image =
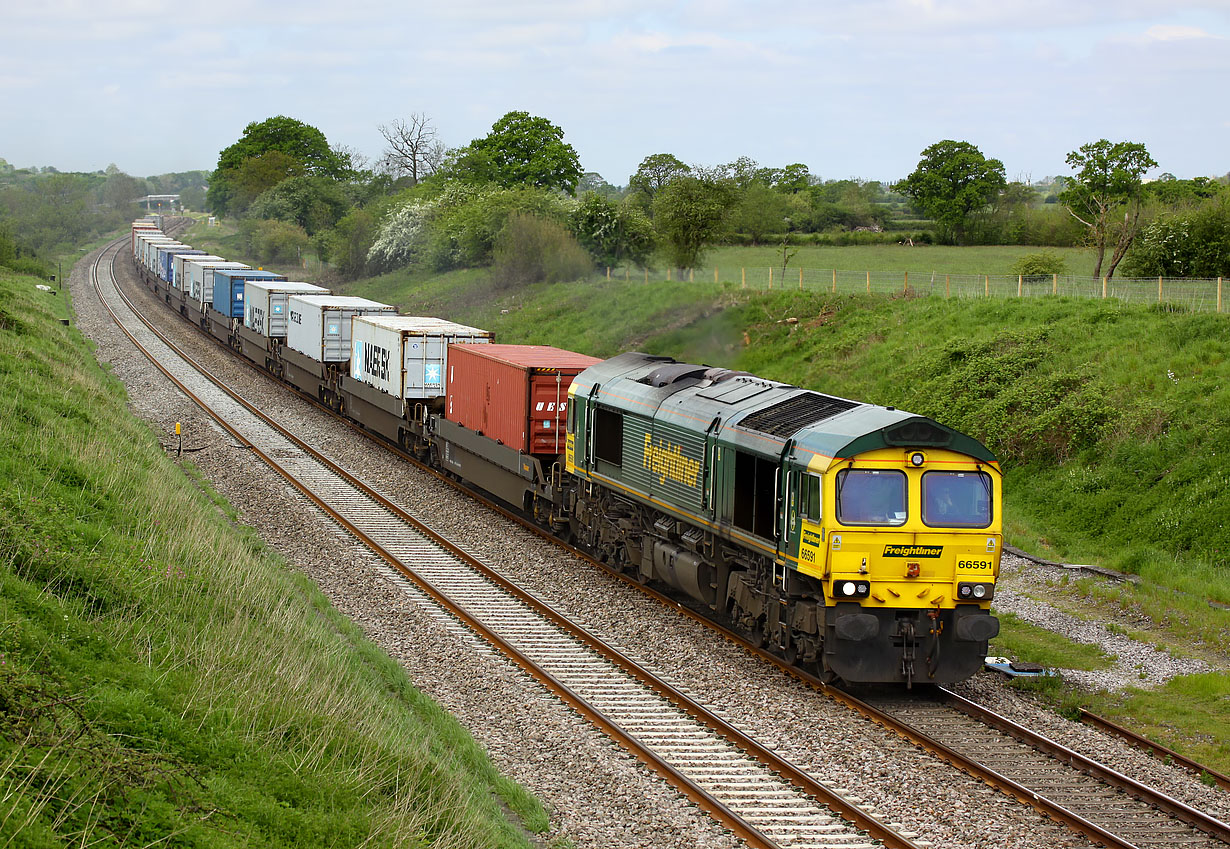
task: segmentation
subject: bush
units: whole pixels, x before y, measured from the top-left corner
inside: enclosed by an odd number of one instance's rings
[[[1049,277],[1056,274],[1063,275],[1069,274],[1066,262],[1062,257],[1049,251],[1042,251],[1021,256],[1011,267],[1010,273],[1028,278]]]
[[[276,220],[242,219],[239,226],[241,241],[244,248],[259,260],[266,262],[282,262],[297,261],[302,255],[302,251],[309,246],[310,240],[303,228],[296,225]]]
[[[612,267],[627,261],[643,266],[654,247],[654,236],[651,223],[639,208],[626,202],[621,204],[591,192],[584,197],[570,216],[570,226],[579,243],[588,250],[599,266]]]
[[[493,275],[499,287],[504,288],[538,282],[558,282],[574,280],[593,271],[593,263],[589,254],[559,222],[530,213],[515,212],[510,216],[495,242]]]
[[[1124,275],[1141,277],[1164,276],[1206,278],[1230,276],[1230,204],[1217,203],[1185,214],[1165,215],[1145,227],[1137,237],[1123,265]]]

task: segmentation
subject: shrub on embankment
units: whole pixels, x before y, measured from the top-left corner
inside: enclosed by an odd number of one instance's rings
[[[542,809],[519,788],[498,776],[479,748],[439,707],[411,687],[403,671],[330,607],[314,585],[233,525],[163,452],[151,430],[127,414],[123,387],[97,367],[82,336],[56,322],[48,294],[34,289],[37,280],[0,271],[0,677],[0,843],[17,846],[99,845],[222,846],[528,846],[500,810],[500,798],[536,828],[546,827]]]

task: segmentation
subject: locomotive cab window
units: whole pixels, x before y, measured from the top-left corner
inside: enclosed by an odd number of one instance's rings
[[[814,522],[818,522],[822,517],[821,504],[821,477],[810,474],[803,474],[800,483],[800,516]]]
[[[593,452],[595,458],[617,466],[622,466],[623,430],[623,415],[602,407],[595,407],[593,415]]]
[[[992,484],[990,476],[982,472],[973,473],[965,472],[929,471],[922,476],[923,523],[929,526],[982,528],[990,526],[992,514]]]
[[[906,478],[902,472],[893,470],[847,469],[840,472],[837,477],[837,518],[845,525],[867,525],[896,526],[904,524],[907,515]]]

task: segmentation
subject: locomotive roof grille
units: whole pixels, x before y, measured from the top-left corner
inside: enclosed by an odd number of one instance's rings
[[[843,399],[809,392],[795,396],[751,414],[737,423],[739,427],[781,437],[790,437],[804,427],[832,417],[862,404]]]

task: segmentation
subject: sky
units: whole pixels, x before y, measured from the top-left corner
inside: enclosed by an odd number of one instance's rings
[[[450,148],[484,136],[503,114],[520,109],[559,125],[586,169],[622,186],[646,156],[669,152],[688,164],[717,165],[747,155],[765,167],[802,162],[821,179],[896,180],[913,171],[924,148],[943,139],[965,140],[1004,164],[1008,179],[1033,180],[1070,172],[1064,156],[1085,143],[1103,138],[1144,143],[1162,171],[1182,178],[1230,173],[1230,0],[706,0],[434,0],[333,0],[179,0],[0,0],[0,157],[19,167],[51,165],[63,171],[96,171],[113,164],[135,177],[215,167],[219,151],[240,138],[246,124],[281,114],[322,129],[329,140],[376,159],[385,147],[377,127],[423,112]]]

